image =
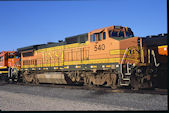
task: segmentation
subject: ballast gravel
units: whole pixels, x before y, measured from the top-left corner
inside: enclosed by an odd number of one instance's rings
[[[108,93],[103,91],[74,89],[56,88],[49,87],[35,86],[25,86],[10,84],[6,84],[4,85],[0,85],[0,110],[5,111],[83,111],[88,111],[94,110],[98,111],[99,110],[104,111],[108,110],[109,111],[120,111],[118,110],[127,111],[154,110],[168,110],[168,95],[154,95],[150,94],[122,93]]]

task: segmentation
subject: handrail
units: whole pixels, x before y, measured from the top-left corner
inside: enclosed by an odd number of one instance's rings
[[[123,57],[120,64],[120,72],[122,76],[123,79],[124,76],[122,72],[122,64],[125,56],[128,49],[127,47],[124,53]]]
[[[152,50],[152,54],[154,59],[155,66],[157,67],[161,64],[159,62],[158,64],[155,56],[154,50]]]

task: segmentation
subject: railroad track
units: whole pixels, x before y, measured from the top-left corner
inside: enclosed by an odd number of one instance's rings
[[[108,87],[101,87],[97,86],[99,87],[94,86],[90,87],[91,86],[75,85],[63,85],[47,84],[42,84],[36,85],[32,84],[18,83],[14,83],[14,85],[30,86],[34,86],[34,87],[38,86],[43,87],[58,88],[62,88],[73,89],[90,90],[92,90],[102,93],[100,92],[104,93],[102,92],[113,93],[132,93],[147,94],[153,94],[164,95],[168,95],[168,90],[166,89],[157,89],[159,88],[151,89],[147,89],[137,90],[125,89],[127,88],[123,89],[125,88],[112,89]],[[0,85],[5,85],[5,83],[4,83]]]

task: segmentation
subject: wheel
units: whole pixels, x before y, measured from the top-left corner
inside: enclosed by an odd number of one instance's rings
[[[39,83],[39,81],[36,75],[34,74],[33,73],[34,78],[33,76],[33,83],[34,85],[38,85]]]
[[[111,88],[113,89],[117,89],[117,75],[115,74],[111,74],[112,83]]]
[[[30,72],[25,71],[27,72],[24,72],[23,77],[24,82],[27,83],[31,83],[33,81],[34,75],[29,73]]]
[[[11,71],[11,75],[12,83],[16,83],[17,82],[19,77],[18,76],[19,73],[17,69],[16,68],[12,68]]]
[[[132,91],[133,90],[139,90],[140,86],[140,84],[136,77],[135,76],[131,76],[131,83],[130,83]]]

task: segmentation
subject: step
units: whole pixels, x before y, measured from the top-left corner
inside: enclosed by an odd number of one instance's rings
[[[125,73],[125,75],[131,75],[131,73]]]
[[[121,80],[130,80],[130,78],[124,78]]]
[[[119,84],[122,86],[129,86],[129,84]]]

